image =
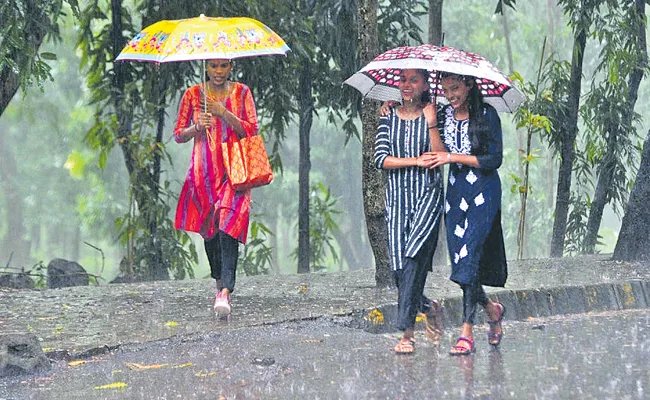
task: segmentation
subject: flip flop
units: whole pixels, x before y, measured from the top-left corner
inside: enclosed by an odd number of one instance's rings
[[[499,306],[499,315],[497,319],[488,321],[489,327],[487,334],[488,339],[488,343],[493,346],[499,346],[503,337],[503,328],[501,324],[506,311],[506,309],[504,305],[500,303],[496,302],[495,304]],[[501,333],[493,333],[492,328],[498,325],[501,329]]]
[[[451,349],[449,353],[452,356],[462,356],[469,355],[475,352],[474,340],[466,337],[460,336],[457,340],[455,345]],[[460,342],[464,342],[467,343],[468,347],[459,345]]]
[[[413,339],[406,339],[402,338],[394,347],[393,349],[396,355],[397,354],[411,354],[414,352],[415,348],[414,349],[415,340]]]

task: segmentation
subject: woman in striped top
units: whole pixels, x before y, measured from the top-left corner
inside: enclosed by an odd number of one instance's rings
[[[398,328],[405,333],[393,350],[397,353],[412,353],[414,349],[414,326],[417,313],[422,311],[427,317],[427,336],[437,342],[440,332],[437,315],[440,308],[439,303],[426,298],[423,293],[427,275],[430,270],[437,241],[439,225],[444,198],[442,176],[439,169],[433,167],[433,151],[444,151],[444,147],[435,128],[435,105],[430,103],[427,71],[411,69],[402,71],[400,77],[400,91],[403,99],[402,104],[385,116],[381,117],[375,142],[375,166],[386,171],[387,182],[385,215],[388,228],[388,245],[394,277],[398,290]]]

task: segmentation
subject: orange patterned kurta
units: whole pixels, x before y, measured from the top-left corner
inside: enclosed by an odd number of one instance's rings
[[[246,243],[250,210],[250,190],[234,191],[224,168],[221,143],[229,139],[236,139],[237,135],[232,127],[219,118],[215,117],[215,126],[195,137],[189,168],[180,196],[176,212],[175,228],[199,233],[207,240],[217,233],[216,221],[219,229],[242,243]],[[225,102],[225,107],[241,120],[246,136],[257,135],[258,127],[257,117],[251,90],[244,84],[233,82],[232,90]],[[198,118],[203,85],[196,85],[187,89],[181,101],[174,133],[176,142],[182,143],[180,136],[181,131],[194,123]]]

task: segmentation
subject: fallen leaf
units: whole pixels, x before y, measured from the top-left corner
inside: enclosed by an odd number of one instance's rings
[[[321,339],[305,339],[301,341],[304,343],[321,343],[325,340]]]
[[[84,360],[74,360],[76,361],[72,361],[68,362],[68,365],[72,367],[84,364],[87,362]]]
[[[145,365],[137,363],[126,362],[124,363],[126,367],[132,370],[142,370],[157,369],[169,366],[171,364],[161,364]]]
[[[94,387],[95,390],[114,389],[123,389],[127,387],[127,384],[123,382],[115,382],[109,384],[97,386]]]
[[[379,309],[375,308],[364,317],[365,320],[369,321],[373,324],[377,325],[385,323],[384,322],[384,318],[382,313]]]
[[[195,376],[200,377],[215,376],[216,374],[216,372],[208,372],[206,373],[201,371],[201,372],[195,374]]]
[[[173,321],[169,321],[165,323],[165,326],[169,327],[172,328],[170,327],[175,327],[179,325],[177,322]]]

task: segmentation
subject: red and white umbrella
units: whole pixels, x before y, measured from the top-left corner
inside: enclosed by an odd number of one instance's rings
[[[393,100],[401,102],[401,95],[399,89],[399,76],[402,69],[422,69],[430,71],[429,82],[432,94],[438,97],[444,97],[438,76],[438,72],[447,72],[475,77],[477,85],[485,102],[491,105],[498,111],[512,112],[526,97],[513,85],[512,81],[483,57],[475,53],[468,52],[450,47],[438,47],[433,45],[425,44],[418,46],[405,46],[392,49],[382,53],[367,65],[344,82],[360,91],[366,97],[383,101]]]

